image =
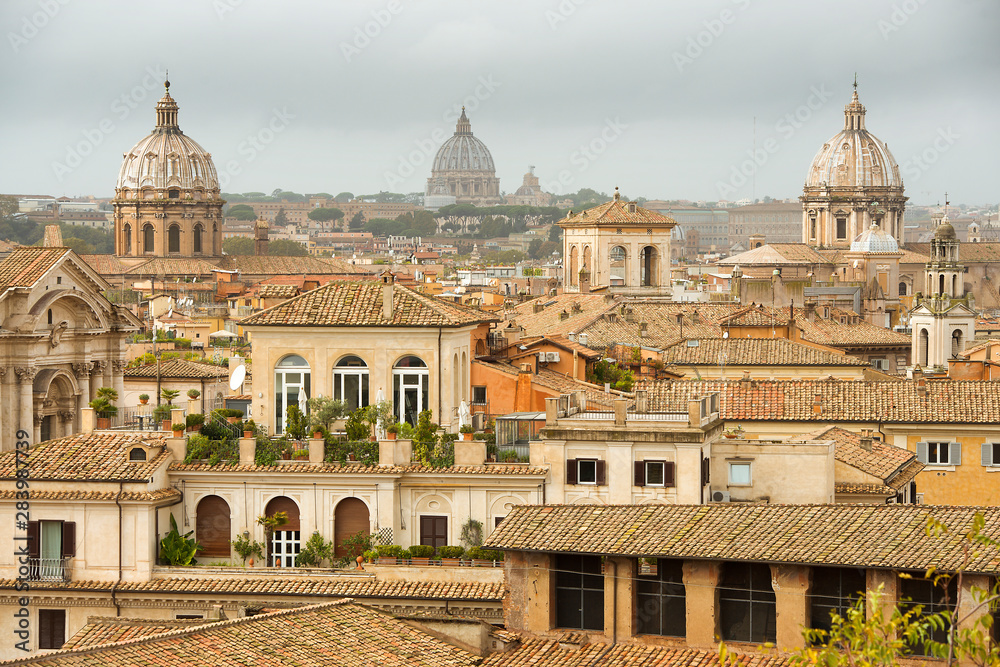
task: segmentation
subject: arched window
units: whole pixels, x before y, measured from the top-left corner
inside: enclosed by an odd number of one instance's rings
[[[944,296],[945,292],[945,277],[942,273],[939,276],[939,288],[938,293]]]
[[[123,247],[123,254],[131,254],[131,226],[128,224],[126,224],[123,229],[123,237],[122,241]]]
[[[958,276],[953,274],[952,279],[951,291],[950,296],[957,298],[959,294],[957,284]]]
[[[458,353],[454,353],[452,374],[453,386],[453,408],[458,408],[461,400],[460,386],[461,380],[459,360]]]
[[[469,382],[469,364],[467,352],[463,351],[462,356],[461,368],[462,370],[462,385],[461,390],[462,400],[468,400]]]
[[[569,283],[573,286],[578,284],[579,263],[578,250],[577,246],[573,246],[570,251],[569,272]]]
[[[362,500],[352,497],[342,499],[337,505],[335,511],[334,535],[335,557],[340,558],[350,555],[344,545],[345,540],[359,533],[370,534],[370,513],[368,507]]]
[[[300,548],[300,519],[298,505],[290,498],[283,496],[278,496],[268,502],[265,509],[265,516],[272,516],[278,512],[285,512],[288,517],[288,522],[272,533],[269,549],[268,565],[272,566],[279,561],[281,567],[294,567]]]
[[[194,226],[193,231],[193,253],[202,253],[202,244],[203,228],[200,223]]]
[[[963,344],[963,331],[960,329],[955,329],[952,334],[952,348],[951,355],[953,358],[958,356],[964,349]]]
[[[229,558],[231,554],[231,525],[230,508],[227,502],[219,496],[211,495],[203,498],[198,504],[196,511],[196,526],[195,537],[203,548],[199,555],[206,557],[216,557]]]
[[[275,411],[275,433],[279,434],[284,432],[287,420],[287,408],[292,405],[304,406],[310,395],[310,368],[305,359],[297,355],[290,355],[283,358],[276,364],[274,381]]]
[[[416,425],[420,411],[429,409],[429,371],[424,361],[417,356],[405,356],[396,363],[393,369],[393,393],[394,413],[399,421]]]
[[[154,243],[154,239],[155,235],[154,228],[151,224],[146,224],[143,229],[143,246],[142,251],[145,253],[153,253],[155,248]]]
[[[175,224],[170,226],[168,229],[168,252],[173,253],[180,253],[180,230],[179,226]]]
[[[901,296],[906,296],[907,294],[907,286],[905,282],[900,282],[898,285],[898,295]]]
[[[640,255],[641,279],[641,285],[645,287],[657,286],[658,259],[656,248],[652,246],[646,246],[642,248]]]
[[[589,245],[584,247],[583,256],[583,266],[582,268],[593,274],[591,263],[591,248]]]
[[[610,249],[609,256],[609,273],[611,286],[623,286],[627,284],[626,249],[622,246],[614,246]]]
[[[366,407],[369,403],[369,370],[366,364],[360,357],[349,355],[338,361],[333,370],[333,398],[344,402],[349,411],[353,411],[360,407]]]
[[[924,328],[920,330],[918,337],[918,363],[924,368],[926,368],[928,364],[928,353],[929,335],[927,329]]]

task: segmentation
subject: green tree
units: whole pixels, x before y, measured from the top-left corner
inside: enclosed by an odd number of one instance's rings
[[[354,199],[353,193],[344,191],[338,194],[333,199],[338,203],[344,203],[349,202]]]
[[[344,212],[337,208],[314,208],[307,214],[309,219],[319,222],[336,222],[344,217]]]
[[[0,195],[0,218],[5,219],[11,219],[18,212],[19,208],[18,202],[15,197],[7,195]]]
[[[303,244],[287,239],[277,239],[268,242],[268,254],[274,256],[304,256],[308,255],[308,250]]]
[[[288,219],[283,207],[278,209],[278,211],[273,222],[273,226],[284,226],[288,224]]]
[[[255,243],[253,239],[245,237],[233,237],[223,240],[223,251],[228,255],[238,256],[243,255],[255,255]]]
[[[436,233],[437,225],[435,218],[430,212],[423,210],[402,214],[396,218],[396,222],[400,223],[406,231],[408,236],[431,236]]]
[[[63,237],[63,245],[73,250],[78,254],[83,255],[95,254],[96,250],[94,246],[78,238],[70,237]]]
[[[238,204],[230,207],[227,213],[227,216],[243,221],[252,221],[257,219],[258,217],[251,206],[244,204]]]
[[[355,231],[363,229],[366,227],[366,221],[364,216],[361,210],[358,210],[352,217],[349,222],[349,230]]]
[[[559,242],[562,235],[562,228],[558,225],[554,224],[550,227],[549,232],[548,241],[553,242]]]
[[[390,220],[381,218],[374,218],[365,223],[364,229],[376,237],[384,237],[390,235],[399,235],[403,232],[405,228],[403,224],[394,220]]]
[[[552,241],[545,241],[540,248],[539,257],[542,259],[550,258],[553,253],[560,252],[562,247],[561,243]]]
[[[170,522],[171,530],[160,542],[159,559],[170,566],[182,566],[195,565],[197,562],[194,557],[203,547],[195,540],[191,538],[193,530],[181,535],[178,530],[177,524],[173,514],[170,514]]]
[[[541,251],[543,243],[542,239],[533,239],[529,244],[528,251],[528,255],[533,259],[540,259],[542,255],[541,256]]]

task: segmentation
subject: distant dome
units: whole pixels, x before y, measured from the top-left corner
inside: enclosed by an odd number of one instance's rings
[[[942,219],[942,223],[937,228],[935,232],[935,238],[945,240],[953,240],[958,237],[954,228],[951,224],[947,216]]]
[[[885,144],[866,130],[864,125],[865,107],[860,103],[855,89],[850,105],[845,105],[845,128],[824,144],[815,157],[808,172],[806,182],[806,187],[881,187],[902,188],[903,184],[897,163]]]
[[[203,149],[197,142],[183,134],[177,123],[178,106],[169,93],[169,81],[165,93],[156,106],[157,123],[153,131],[123,156],[123,162],[116,185],[116,196],[125,199],[136,198],[136,192],[145,188],[164,190],[175,188],[186,191],[202,191],[207,195],[219,195],[219,184],[216,170],[210,154]]]
[[[868,252],[875,253],[898,252],[898,243],[892,236],[880,228],[877,224],[873,224],[869,229],[859,235],[852,243],[850,249],[853,252]]]
[[[445,142],[438,151],[432,166],[432,173],[453,171],[474,172],[487,172],[491,175],[495,174],[495,166],[490,152],[482,141],[473,136],[470,123],[463,108],[461,116],[458,121],[454,135]]]
[[[515,195],[520,196],[531,196],[536,194],[535,190],[532,186],[528,185],[522,185],[515,191]]]

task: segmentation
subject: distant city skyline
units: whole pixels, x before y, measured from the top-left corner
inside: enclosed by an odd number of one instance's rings
[[[703,201],[799,197],[809,164],[824,142],[840,130],[856,73],[869,130],[888,145],[900,167],[911,206],[943,203],[945,190],[953,203],[996,205],[994,156],[1000,147],[1000,129],[991,117],[1000,104],[1000,49],[991,46],[1000,23],[1000,5],[984,0],[949,3],[841,3],[836,10],[784,0],[764,6],[745,0],[660,6],[557,0],[515,0],[490,7],[446,0],[412,6],[401,0],[278,4],[247,0],[216,0],[210,3],[9,0],[0,6],[7,44],[0,51],[5,80],[0,137],[6,150],[0,173],[3,191],[32,194],[112,196],[123,153],[153,128],[155,106],[168,68],[182,130],[212,154],[224,191],[423,192],[436,148],[453,133],[463,103],[476,136],[491,150],[503,192],[513,193],[532,164],[543,188],[559,196],[586,187],[609,193],[617,186],[628,196]]]

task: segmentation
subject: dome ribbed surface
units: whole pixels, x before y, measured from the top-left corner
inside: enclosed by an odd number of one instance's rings
[[[872,227],[859,235],[852,243],[850,248],[852,252],[898,252],[898,242],[889,234],[876,225],[872,225]]]

